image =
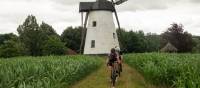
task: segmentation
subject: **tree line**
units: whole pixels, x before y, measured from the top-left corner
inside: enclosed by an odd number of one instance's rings
[[[29,15],[25,20],[23,24],[18,26],[17,30],[18,34],[17,35],[12,33],[6,34],[0,34],[0,57],[5,57],[26,56],[38,56],[59,55],[63,55],[67,54],[67,50],[69,49],[73,50],[78,53],[80,52],[79,47],[80,49],[82,27],[69,27],[65,29],[61,35],[57,34],[54,28],[50,25],[44,22],[43,23],[39,25],[35,16],[31,15]],[[158,35],[154,33],[148,33],[146,34],[142,31],[126,31],[125,29],[117,30],[118,35],[120,44],[120,46],[123,52],[128,53],[134,53],[155,52],[159,52],[161,48],[165,46],[169,42],[177,48],[179,53],[192,52],[199,52],[200,50],[200,37],[196,36],[193,36],[189,33],[184,31],[183,26],[175,23],[170,27],[168,28],[166,32],[165,32],[160,35]]]

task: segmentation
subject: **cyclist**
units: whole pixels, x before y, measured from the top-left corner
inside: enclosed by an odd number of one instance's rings
[[[119,59],[119,57],[115,49],[113,48],[112,47],[110,54],[108,56],[107,64],[111,73],[111,75],[110,76],[112,80],[112,73],[113,67],[115,62],[120,63],[121,63]],[[112,87],[115,88],[115,84],[112,84]]]

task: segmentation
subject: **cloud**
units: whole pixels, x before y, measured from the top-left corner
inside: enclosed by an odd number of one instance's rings
[[[130,0],[118,6],[116,7],[118,7],[120,11],[132,11],[141,10],[156,9],[166,9],[167,8],[167,4],[162,0]]]
[[[174,22],[179,24],[180,23],[184,25],[184,29],[189,32],[195,35],[200,35],[199,29],[200,29],[199,25],[200,21],[200,17],[199,13],[194,13],[199,9],[194,7],[190,9],[194,9],[192,11],[190,10],[182,10],[173,8],[169,9],[161,10],[149,10],[133,12],[123,12],[118,15],[121,17],[119,17],[121,21],[122,27],[126,27],[129,30],[133,30],[137,31],[138,30],[142,30],[146,33],[150,32],[153,33],[157,33],[159,34],[167,30],[168,27],[170,27],[170,24],[174,23]]]
[[[128,1],[116,7],[119,8],[119,11],[129,11],[142,10],[157,9],[167,9],[167,8],[176,4],[180,4],[179,3],[181,4],[183,2],[187,2],[187,0],[128,0]],[[76,5],[78,9],[78,7],[79,2],[97,1],[95,0],[50,0],[61,5],[67,6],[72,5]]]
[[[147,33],[148,32],[152,32],[161,33],[167,29],[170,25],[170,24],[174,22],[181,23],[184,25],[186,30],[191,33],[196,35],[200,35],[200,24],[199,26],[200,20],[200,3],[196,3],[200,1],[200,0],[128,0],[128,1],[118,6],[116,6],[119,13],[119,17],[122,27],[127,29],[128,30],[142,30]],[[69,26],[80,26],[81,22],[80,19],[81,21],[80,15],[78,11],[79,7],[79,2],[90,1],[96,1],[94,0],[0,0],[0,33],[3,33],[16,32],[18,25],[22,24],[27,16],[31,14],[35,15],[37,17],[39,24],[43,21],[53,26],[60,35],[64,29]]]
[[[86,2],[97,1],[95,0],[50,0],[56,3],[58,3],[64,5],[78,5],[80,1],[81,2]]]
[[[80,17],[79,16],[78,12],[74,11],[74,6],[70,6],[66,8],[68,9],[62,10],[62,8],[65,8],[60,5],[58,5],[55,3],[51,2],[48,0],[43,0],[39,2],[31,0],[27,1],[20,0],[18,1],[4,0],[6,1],[0,1],[0,6],[4,8],[0,8],[0,29],[0,33],[6,33],[16,31],[18,25],[24,24],[23,23],[27,16],[31,14],[35,16],[38,20],[39,25],[42,21],[43,21],[51,25],[57,30],[63,30],[68,26],[76,25],[78,22]],[[61,32],[62,31],[59,31],[59,35]],[[59,25],[62,24],[62,26]],[[58,7],[59,6],[61,7]],[[58,25],[60,26],[57,26]]]
[[[200,0],[190,0],[195,3],[200,3]]]
[[[117,9],[118,7],[120,11],[128,11],[126,10],[131,11],[139,10],[154,9],[163,9],[167,8],[166,0],[130,0],[126,2],[121,5],[117,6]],[[79,2],[84,2],[97,1],[95,0],[50,0],[52,1],[59,4],[59,5],[63,5],[64,7],[74,5],[76,5],[76,8],[80,8],[77,6],[79,6]],[[171,1],[173,0],[169,0]]]

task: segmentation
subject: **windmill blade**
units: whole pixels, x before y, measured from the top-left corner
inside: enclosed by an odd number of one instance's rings
[[[116,0],[115,4],[118,5],[119,5],[129,0]]]
[[[122,31],[124,30],[121,29],[120,22],[118,16],[118,14],[116,10],[116,8],[114,12],[115,15],[118,27],[118,31],[119,29],[118,33],[120,37],[123,37]],[[122,41],[119,41],[121,51],[125,51],[125,49],[123,43],[124,45],[124,40],[120,40]],[[114,6],[115,8],[115,4],[113,4]],[[113,1],[114,0],[112,0],[112,1]],[[118,38],[118,40],[119,40],[119,39]]]
[[[84,26],[83,23],[83,12],[81,12],[81,26],[83,27]]]
[[[117,12],[115,7],[115,3],[114,0],[111,0],[111,1],[113,4],[115,11],[114,12],[118,26],[119,29],[121,29],[119,20]]]
[[[123,37],[122,32],[121,25],[120,27],[120,22],[118,16],[116,9],[114,13],[115,13],[116,20],[118,25],[118,29],[119,31],[118,32],[121,37]],[[124,41],[122,40],[118,42],[120,43],[120,47],[123,51],[124,50],[124,46],[123,45]]]
[[[82,52],[83,48],[86,35],[87,30],[86,25],[87,27],[87,23],[89,12],[86,12],[85,20],[84,25],[81,26],[83,26],[82,29],[83,27],[82,32],[81,42],[80,49],[80,54],[84,53]],[[83,15],[82,16],[83,18]],[[82,21],[83,23],[83,20]]]
[[[121,29],[121,28],[118,16],[116,9],[114,13],[115,15],[118,26],[119,29]]]
[[[115,3],[114,0],[112,0],[110,1],[114,4]]]

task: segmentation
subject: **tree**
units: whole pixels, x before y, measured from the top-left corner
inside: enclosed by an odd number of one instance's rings
[[[141,31],[136,32],[130,31],[128,35],[129,35],[127,41],[128,41],[127,44],[127,48],[128,52],[132,52],[141,53],[146,52],[146,42],[145,38],[144,33],[145,32]]]
[[[146,50],[146,42],[144,34],[144,32],[142,31],[135,32],[131,31],[128,32],[123,29],[124,30],[117,30],[119,40],[121,48],[125,53],[130,53],[134,52],[138,53],[145,52]]]
[[[36,16],[29,15],[31,16],[28,16],[24,23],[18,27],[17,31],[18,31],[21,42],[24,44],[28,51],[28,55],[35,56],[39,56],[53,54],[58,54],[56,53],[55,52],[61,53],[59,52],[64,52],[60,49],[62,51],[58,51],[58,49],[53,48],[56,50],[54,51],[53,52],[52,48],[49,54],[46,50],[49,50],[46,48],[51,46],[54,47],[49,43],[51,42],[55,44],[54,42],[55,41],[57,41],[59,45],[59,43],[60,43],[58,39],[60,39],[60,37],[53,28],[53,27],[49,25],[44,22],[41,22],[43,23],[39,26],[37,23],[37,21],[35,17]],[[53,46],[55,47],[57,45]],[[49,38],[54,38],[52,39]],[[55,37],[52,37],[53,36]]]
[[[0,45],[4,44],[4,41],[7,41],[15,37],[18,37],[12,33],[8,33],[10,34],[0,34]]]
[[[57,55],[59,52],[62,52],[63,52],[62,49],[60,49],[61,51],[58,51],[59,49],[55,49],[54,52],[52,48],[50,51],[46,51],[50,49],[47,49],[47,47],[53,47],[51,43],[50,42],[54,43],[54,41],[58,41],[56,42],[60,43],[60,37],[56,32],[53,27],[48,24],[44,22],[42,22],[42,24],[40,26],[38,36],[40,36],[40,40],[43,40],[41,41],[42,47],[41,46],[42,51],[42,55],[52,55],[50,54]],[[57,45],[53,46],[56,47],[56,46]],[[52,38],[54,39],[49,39]],[[58,52],[57,54],[56,52],[57,52]],[[61,53],[63,54],[65,53]]]
[[[146,47],[146,51],[149,52],[156,52],[160,50],[160,35],[155,34],[151,33],[147,33],[147,36],[146,34],[145,39],[147,43],[145,44],[147,44]]]
[[[198,36],[194,36],[193,39],[195,47],[194,45],[193,50],[193,52],[196,53],[200,53],[200,37]]]
[[[31,16],[28,16],[24,23],[22,24],[24,25],[20,25],[17,29],[19,36],[20,39],[23,44],[24,42],[24,44],[28,51],[28,55],[35,56],[40,56],[41,54],[41,42],[44,41],[40,39],[40,36],[38,36],[40,33],[39,28],[39,24],[38,26],[37,21],[35,17],[36,16],[29,15]]]
[[[161,39],[162,39],[161,43],[161,47],[163,47],[169,42],[173,45],[178,49],[178,52],[191,52],[194,44],[193,45],[192,35],[190,33],[186,32],[184,32],[183,25],[181,24],[179,25],[175,23],[169,28],[168,29],[168,30],[162,34],[161,35]]]
[[[13,34],[12,33],[10,39],[3,41],[3,44],[0,45],[0,57],[8,58],[11,57],[19,56],[24,55],[25,51],[24,46],[22,43],[21,44],[17,36]],[[7,37],[7,34],[6,35]]]
[[[64,42],[66,47],[70,48],[71,49],[77,51],[75,52],[80,52],[79,48],[80,50],[81,38],[81,32],[82,28],[81,27],[77,27],[73,28],[74,27],[68,27],[68,29],[67,27],[61,35],[61,39],[63,43]]]
[[[53,27],[48,24],[44,22],[42,22],[41,26],[40,24],[40,29],[39,29],[42,34],[45,35],[46,38],[48,38],[48,36],[55,36],[59,37],[59,36],[56,32]]]
[[[117,34],[120,47],[121,51],[126,52],[127,52],[127,47],[126,42],[127,44],[126,38],[127,40],[128,33],[129,32],[125,31],[125,29],[121,28],[123,29],[118,30],[120,29],[117,29]]]
[[[64,55],[66,52],[67,48],[66,48],[64,43],[61,42],[60,38],[59,38],[56,36],[49,36],[48,40],[45,41],[45,46],[44,44],[43,51],[44,55]]]

